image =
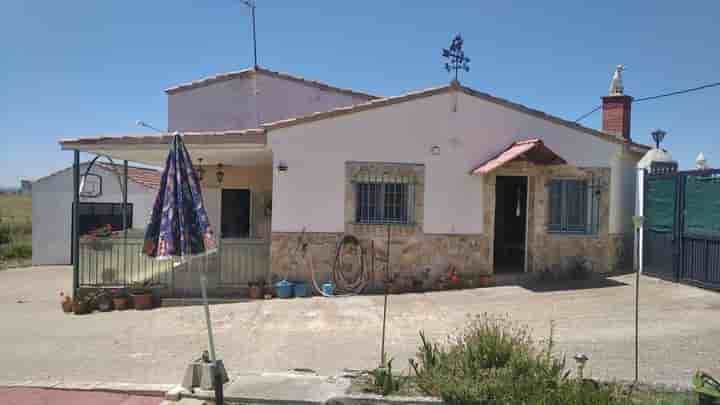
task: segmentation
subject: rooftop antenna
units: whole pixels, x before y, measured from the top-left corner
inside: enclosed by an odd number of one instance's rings
[[[468,72],[470,59],[466,57],[462,48],[463,46],[463,40],[460,34],[457,34],[451,43],[449,49],[443,49],[442,56],[449,60],[445,63],[445,67],[448,72],[454,70],[455,76],[454,82],[458,82],[458,71],[461,70]]]
[[[256,31],[256,26],[255,11],[256,7],[255,0],[240,0],[243,4],[247,6],[251,10],[252,22],[252,31],[253,43],[254,67],[257,68],[258,66],[257,52]]]

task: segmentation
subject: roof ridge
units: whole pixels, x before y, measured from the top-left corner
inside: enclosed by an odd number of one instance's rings
[[[299,82],[324,89],[368,98],[369,99],[376,99],[381,97],[367,93],[341,87],[331,85],[317,80],[307,79],[303,77],[284,72],[276,71],[259,66],[255,66],[237,71],[232,71],[209,76],[167,88],[164,91],[168,94],[172,94],[186,90],[206,86],[218,82],[226,80],[230,80],[259,73]]]

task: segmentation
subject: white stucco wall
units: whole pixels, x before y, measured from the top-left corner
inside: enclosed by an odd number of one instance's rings
[[[272,231],[279,231],[340,232],[344,231],[344,207],[345,161],[401,162],[425,164],[424,229],[425,233],[483,233],[482,178],[468,175],[470,169],[492,157],[517,140],[539,138],[571,164],[582,166],[609,167],[611,159],[619,150],[620,146],[579,131],[563,126],[475,97],[458,93],[458,112],[452,112],[453,94],[445,93],[421,99],[270,131],[268,143],[273,151],[274,167],[280,161],[286,161],[290,169],[282,175],[274,171]],[[431,156],[430,149],[434,145],[441,146],[440,156]]]
[[[610,215],[609,232],[612,234],[625,233],[627,234],[633,232],[632,217],[635,211],[637,187],[637,173],[636,166],[638,159],[635,155],[625,153],[616,155],[611,164],[612,169],[611,176],[611,182]]]
[[[33,183],[32,198],[32,265],[70,264],[71,229],[73,192],[73,178],[72,167],[39,180]],[[128,182],[128,202],[133,204],[133,229],[144,229],[150,216],[155,196],[155,191],[132,182]],[[94,199],[80,198],[84,202],[122,202],[122,194],[116,176],[98,167],[94,167],[91,172],[103,176],[103,196]],[[84,163],[81,168],[83,174],[86,166]]]
[[[170,131],[200,131],[257,128],[259,123],[265,123],[360,103],[367,101],[365,97],[323,89],[318,87],[261,73],[217,82],[205,86],[182,91],[168,95],[168,127]],[[257,107],[255,98],[252,98],[257,87]]]

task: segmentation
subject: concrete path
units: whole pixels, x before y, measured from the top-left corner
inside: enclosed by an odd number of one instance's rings
[[[71,286],[70,267],[39,267],[0,271],[0,360],[0,381],[46,380],[175,383],[180,381],[186,363],[199,355],[206,346],[207,337],[201,307],[178,307],[139,312],[133,310],[77,316],[61,313],[58,292]],[[399,368],[414,354],[419,343],[418,330],[423,329],[431,337],[440,339],[464,324],[468,315],[485,312],[506,313],[516,320],[526,323],[541,337],[547,336],[551,319],[555,322],[558,348],[570,354],[583,351],[591,358],[588,368],[592,377],[629,379],[633,377],[634,276],[619,276],[602,288],[532,291],[519,286],[395,296],[390,297],[387,350]],[[382,305],[382,296],[358,296],[343,298],[317,298],[261,301],[216,305],[211,308],[219,354],[231,375],[310,368],[323,375],[335,375],[344,369],[372,368],[378,364]],[[641,281],[641,379],[652,382],[687,385],[693,372],[700,367],[720,376],[720,294],[645,277]]]
[[[0,387],[0,404],[7,405],[158,405],[164,402],[164,398],[160,397],[154,397],[103,392],[89,391],[78,391],[32,388],[4,388]]]

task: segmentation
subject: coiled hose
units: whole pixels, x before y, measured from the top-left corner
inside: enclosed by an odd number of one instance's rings
[[[365,263],[365,250],[362,246],[359,239],[353,235],[347,234],[342,237],[337,246],[331,274],[333,283],[335,284],[335,295],[343,295],[343,296],[360,294],[364,291],[373,276],[366,270]],[[359,257],[360,267],[359,271],[354,279],[347,279],[342,269],[344,265],[342,252],[345,245],[352,245],[356,246],[356,255]],[[329,296],[319,287],[316,277],[316,270],[313,261],[309,259],[308,263],[312,278],[313,286],[318,293],[324,296]]]

